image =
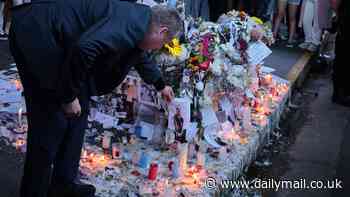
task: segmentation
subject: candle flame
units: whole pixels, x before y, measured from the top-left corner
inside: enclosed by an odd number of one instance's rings
[[[230,132],[226,132],[225,135],[225,139],[229,140],[233,140],[231,141],[235,140],[239,140],[239,136],[234,129],[233,127]]]
[[[88,155],[86,150],[83,151],[83,156],[81,157],[86,158],[87,158]]]
[[[21,91],[23,88],[21,81],[17,79],[12,80],[11,81],[15,86],[17,91]]]
[[[17,139],[16,142],[16,146],[21,146],[25,144],[27,142],[23,139]]]

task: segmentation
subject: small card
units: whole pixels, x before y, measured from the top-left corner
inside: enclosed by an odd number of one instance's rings
[[[252,65],[257,65],[264,61],[272,52],[263,42],[259,41],[258,41],[251,44],[250,45],[247,51],[247,52],[249,59],[249,63]]]
[[[175,121],[180,122],[178,121],[182,122],[182,128],[184,129],[188,128],[188,127],[190,123],[191,110],[190,105],[190,100],[189,100],[186,98],[175,98],[168,108],[169,113],[168,122],[168,128],[172,130],[176,130],[175,125]]]
[[[118,123],[119,119],[115,118],[111,116],[100,112],[96,112],[94,119],[96,121],[102,124],[103,124],[103,128],[111,128],[115,127]]]

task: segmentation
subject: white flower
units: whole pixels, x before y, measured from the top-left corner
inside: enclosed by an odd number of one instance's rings
[[[182,51],[179,57],[177,57],[177,59],[179,62],[183,62],[187,60],[189,58],[190,54],[189,50],[184,46],[186,45],[181,45]]]
[[[246,72],[245,71],[244,67],[240,65],[234,65],[228,70],[227,74],[227,78],[226,78],[229,83],[234,86],[239,88],[244,89],[245,83],[245,77],[244,77]]]
[[[200,81],[196,83],[196,89],[199,91],[203,91],[204,89],[204,83],[201,81]]]
[[[235,61],[240,62],[241,60],[241,55],[239,51],[234,47],[233,46],[231,43],[225,43],[227,44],[223,44],[222,43],[221,48],[223,51],[225,53],[231,58]]]
[[[217,76],[220,76],[222,73],[222,65],[224,64],[223,59],[223,58],[219,56],[215,56],[214,61],[210,64],[210,68],[209,68],[212,73]]]
[[[190,81],[190,77],[185,75],[184,75],[182,79],[183,83],[189,83]]]
[[[245,72],[245,70],[243,66],[239,65],[233,65],[230,69],[230,71],[233,75],[238,76],[243,76]]]
[[[233,77],[228,78],[229,83],[234,86],[239,88],[244,89],[244,81],[240,78],[232,76]]]
[[[213,102],[212,101],[211,97],[207,96],[204,96],[199,99],[199,104],[201,107],[210,106],[211,106]]]

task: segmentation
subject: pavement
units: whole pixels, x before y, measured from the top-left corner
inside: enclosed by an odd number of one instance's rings
[[[330,196],[336,197],[341,196],[350,196],[350,193],[345,193],[347,188],[350,188],[350,172],[349,168],[350,158],[350,145],[347,141],[350,137],[350,110],[331,103],[330,99],[332,91],[331,82],[329,75],[308,75],[307,80],[302,85],[302,90],[296,93],[301,99],[299,108],[293,113],[287,116],[286,122],[290,125],[286,131],[293,139],[284,152],[275,157],[271,168],[266,176],[291,180],[306,178],[312,180],[330,180],[337,178],[342,179],[346,190],[302,190],[283,190],[276,192],[265,192],[263,196],[272,197],[308,197],[313,196],[317,197]],[[266,60],[266,64],[276,69],[276,74],[280,76],[288,79],[294,84],[299,80],[307,68],[314,66],[309,64],[311,55],[303,52],[297,49],[290,49],[280,45],[273,46],[273,54]],[[12,149],[2,145],[0,139],[0,197],[17,197],[18,193],[19,181],[21,176],[23,157],[19,155]],[[0,42],[0,69],[13,62],[9,52],[7,42]]]
[[[350,109],[331,103],[332,89],[330,75],[314,75],[309,77],[300,94],[302,99],[301,103],[297,112],[289,116],[291,122],[288,132],[292,139],[288,149],[273,159],[273,164],[270,168],[267,177],[277,180],[298,181],[296,180],[305,179],[307,184],[313,181],[323,181],[324,184],[328,184],[327,181],[334,181],[337,179],[342,182],[343,189],[327,189],[323,188],[319,189],[281,189],[276,192],[268,192],[265,196],[272,197],[327,197],[350,196],[349,189],[349,179],[350,145],[347,141],[350,137],[349,133],[350,129]]]

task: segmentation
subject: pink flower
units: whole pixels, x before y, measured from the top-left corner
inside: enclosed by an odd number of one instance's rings
[[[204,62],[199,65],[199,68],[204,71],[208,70],[210,64],[210,60],[208,60]]]
[[[209,58],[210,57],[209,48],[209,47],[211,43],[212,35],[208,33],[209,34],[207,34],[203,36],[202,47],[202,52],[201,50],[202,55]]]

